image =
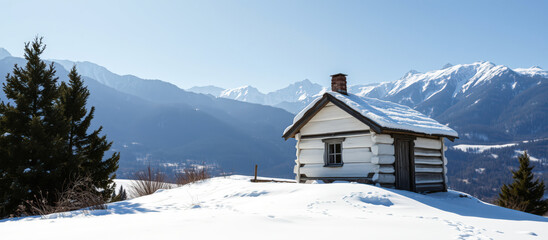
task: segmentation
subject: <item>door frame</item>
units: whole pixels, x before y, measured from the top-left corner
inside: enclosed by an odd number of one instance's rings
[[[409,142],[409,169],[408,167],[409,175],[410,187],[409,191],[416,191],[415,168],[414,149],[415,143],[414,145],[414,140],[416,140],[416,137],[408,135],[395,134],[391,134],[394,140],[394,150],[395,150],[394,154],[395,160],[394,165],[395,185],[396,189],[399,189],[398,182],[398,176],[397,172],[399,168],[397,167],[398,161],[396,154],[398,153],[397,144],[396,142],[402,141]]]

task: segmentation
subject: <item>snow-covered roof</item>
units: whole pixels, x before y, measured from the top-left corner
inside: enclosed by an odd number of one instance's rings
[[[290,132],[295,130],[296,125],[319,101],[330,96],[349,107],[356,112],[376,124],[382,129],[399,130],[430,135],[446,136],[454,138],[458,138],[458,133],[452,129],[421,113],[409,107],[391,102],[372,98],[362,97],[352,94],[345,95],[340,93],[329,91],[322,96],[317,98],[294,117],[293,124],[287,127],[284,132],[284,136]]]

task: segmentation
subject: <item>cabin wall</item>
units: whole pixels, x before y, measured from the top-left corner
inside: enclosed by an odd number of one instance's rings
[[[444,147],[443,138],[436,139],[422,138],[418,137],[415,141],[414,155],[415,163],[415,176],[416,190],[420,192],[423,191],[442,191],[446,190],[446,175],[447,169],[446,167],[447,161],[444,156]]]
[[[394,138],[388,134],[376,134],[366,125],[333,104],[329,103],[316,114],[295,136],[297,140],[296,149],[296,163],[294,170],[298,182],[303,182],[312,179],[366,179],[385,187],[394,187],[395,181],[395,159]],[[443,138],[430,138],[416,137],[414,144],[415,185],[417,191],[441,191],[446,190],[446,167],[447,161],[444,156]],[[330,138],[344,138],[342,145],[342,159],[344,163],[342,167],[326,167],[324,157],[325,151],[325,144],[322,140]]]
[[[296,165],[294,171],[297,176],[297,181],[301,182],[307,179],[335,178],[350,178],[354,179],[363,178],[373,174],[378,171],[379,166],[371,162],[373,154],[372,149],[373,144],[370,133],[362,132],[369,129],[368,125],[361,122],[331,103],[329,103],[312,118],[300,131],[298,135]],[[330,138],[344,138],[342,145],[342,158],[344,163],[342,167],[326,167],[324,162],[325,144],[322,140]],[[317,135],[324,135],[329,133],[329,137]],[[361,133],[356,133],[356,131],[362,131]]]

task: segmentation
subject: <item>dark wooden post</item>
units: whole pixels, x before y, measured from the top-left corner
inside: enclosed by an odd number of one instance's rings
[[[255,167],[254,176],[254,182],[257,182],[257,170],[258,166],[256,163]]]

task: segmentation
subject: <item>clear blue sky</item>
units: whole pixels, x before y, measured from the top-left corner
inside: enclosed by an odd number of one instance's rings
[[[38,35],[44,36],[48,48],[44,56],[51,59],[65,59],[97,63],[118,74],[131,74],[144,78],[165,80],[184,88],[199,85],[215,85],[227,88],[250,84],[265,92],[271,91],[306,78],[327,86],[330,74],[341,72],[349,74],[349,85],[396,80],[412,68],[423,72],[440,68],[447,62],[455,64],[486,60],[512,67],[528,67],[536,65],[548,69],[548,2],[526,1],[272,1],[57,1],[0,1],[0,45],[16,56],[22,56],[23,43]]]

